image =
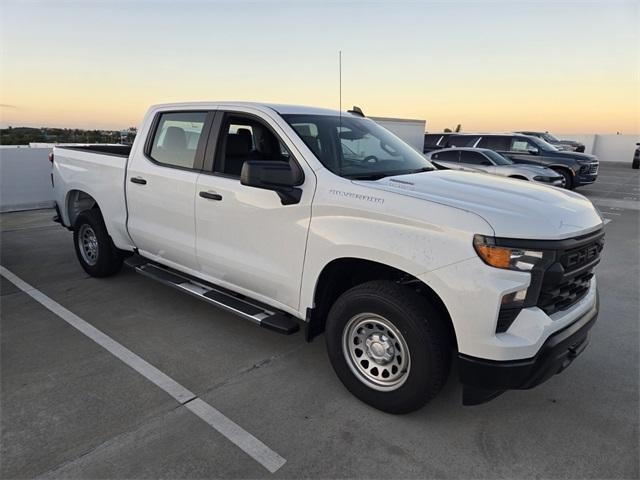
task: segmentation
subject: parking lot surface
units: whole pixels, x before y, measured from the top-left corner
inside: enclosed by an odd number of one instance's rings
[[[21,289],[3,277],[1,285],[1,478],[251,478],[271,476],[278,478],[453,478],[638,478],[639,360],[639,172],[626,166],[602,165],[597,184],[578,190],[592,199],[607,220],[605,253],[597,274],[602,307],[587,351],[562,374],[533,390],[508,392],[487,404],[463,408],[455,368],[442,394],[419,412],[403,416],[386,415],[358,401],[345,390],[331,369],[321,337],[308,345],[301,334],[285,337],[254,326],[230,314],[125,269],[115,277],[103,279],[88,278],[75,259],[70,233],[51,222],[51,210],[2,214],[1,265],[31,287]],[[64,320],[62,316],[37,301],[41,294],[97,329],[181,385],[287,461],[272,473],[212,426],[131,367]]]

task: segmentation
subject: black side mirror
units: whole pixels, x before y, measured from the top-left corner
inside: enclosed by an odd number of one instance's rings
[[[291,165],[287,162],[279,161],[262,161],[250,160],[243,163],[240,179],[242,185],[275,191],[280,197],[283,205],[287,205],[299,202],[302,192],[300,188],[294,188],[302,183],[303,177],[292,169]]]
[[[527,150],[529,154],[534,155],[538,155],[539,151],[538,148],[532,147],[531,147]]]

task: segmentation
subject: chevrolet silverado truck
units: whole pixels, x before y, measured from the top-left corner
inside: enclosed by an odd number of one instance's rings
[[[449,170],[437,170],[418,152],[369,119],[357,114],[309,107],[246,103],[204,102],[151,106],[132,146],[80,145],[54,148],[50,157],[58,221],[73,232],[73,242],[80,265],[90,276],[105,277],[117,273],[124,263],[138,272],[270,330],[289,335],[303,327],[307,341],[324,333],[330,363],[347,389],[364,402],[389,413],[406,413],[419,408],[441,391],[454,361],[463,387],[463,404],[480,404],[509,389],[530,389],[566,368],[584,350],[599,310],[594,269],[603,251],[603,220],[590,201],[577,193],[507,178]]]

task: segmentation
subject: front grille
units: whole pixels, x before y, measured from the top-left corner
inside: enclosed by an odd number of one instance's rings
[[[572,272],[580,268],[597,260],[598,259],[603,248],[603,240],[598,240],[583,246],[572,249],[565,252],[560,256],[560,261],[566,273]]]
[[[561,283],[550,289],[543,290],[540,295],[538,302],[538,306],[549,315],[561,310],[567,309],[576,303],[585,296],[589,289],[590,283],[593,276],[593,271],[589,270]]]
[[[589,289],[595,266],[599,263],[601,254],[604,247],[604,235],[602,231],[574,239],[571,245],[555,251],[555,262],[547,268],[541,280],[541,286],[536,305],[549,315],[568,308],[575,304],[585,296]]]

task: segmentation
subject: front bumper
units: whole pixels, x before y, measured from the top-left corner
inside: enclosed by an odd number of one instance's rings
[[[522,360],[500,361],[487,360],[473,357],[462,354],[458,354],[458,363],[460,379],[464,386],[463,395],[463,404],[468,405],[483,403],[510,389],[530,389],[542,383],[565,369],[587,346],[589,339],[589,331],[596,321],[599,308],[599,301],[596,295],[596,301],[592,308],[575,321],[563,329],[555,333],[548,338],[534,357]]]
[[[583,164],[577,172],[574,178],[574,183],[576,187],[593,183],[596,181],[599,169],[599,162],[592,162],[587,164]]]

